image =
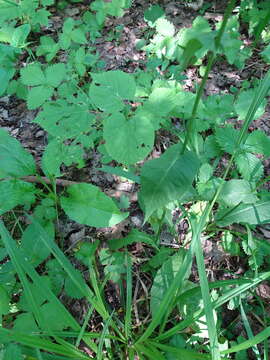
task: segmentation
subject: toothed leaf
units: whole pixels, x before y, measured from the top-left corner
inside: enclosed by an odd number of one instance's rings
[[[44,86],[36,86],[29,91],[27,98],[27,106],[29,110],[35,109],[39,107],[47,100],[52,96],[53,92],[54,91],[52,87]]]
[[[21,75],[21,81],[24,85],[31,86],[35,86],[44,84],[46,80],[43,72],[39,64],[31,64],[33,65],[29,65],[26,67],[21,69],[20,73]]]
[[[66,73],[65,65],[61,63],[57,64],[54,64],[48,67],[45,71],[45,73],[47,84],[55,88],[58,87],[65,77],[65,71]]]

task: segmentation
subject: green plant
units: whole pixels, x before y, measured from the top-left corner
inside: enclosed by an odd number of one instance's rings
[[[241,69],[252,50],[247,48],[239,59],[239,51],[243,44],[240,39],[238,18],[231,15],[236,1],[229,0],[223,20],[212,29],[206,19],[197,16],[191,28],[178,31],[166,18],[161,8],[154,6],[145,13],[145,18],[156,33],[145,48],[150,59],[147,71],[131,74],[120,70],[100,71],[99,57],[94,41],[100,35],[106,16],[121,16],[130,3],[126,1],[94,1],[78,21],[67,17],[59,34],[49,37],[41,36],[39,44],[32,48],[32,34],[47,23],[53,1],[22,1],[0,1],[1,51],[4,56],[0,61],[1,94],[14,94],[26,100],[28,109],[40,109],[34,120],[49,136],[39,165],[24,147],[4,130],[0,128],[0,214],[5,222],[0,222],[0,355],[5,359],[86,359],[93,355],[98,359],[115,359],[115,353],[121,359],[229,359],[232,353],[244,354],[250,347],[257,356],[261,356],[258,344],[263,342],[267,353],[267,341],[270,331],[263,304],[258,301],[264,329],[254,336],[242,301],[261,283],[269,279],[270,273],[264,269],[270,246],[255,236],[255,227],[270,222],[270,197],[262,186],[269,180],[264,175],[264,160],[270,156],[270,137],[260,130],[249,132],[250,124],[264,113],[270,88],[270,72],[266,73],[264,77],[232,94],[224,93],[203,97],[204,89],[213,64],[221,59]],[[113,227],[129,217],[130,203],[126,196],[118,202],[105,194],[98,186],[61,178],[69,167],[80,170],[88,165],[93,148],[101,153],[104,165],[100,170],[139,184],[138,203],[144,215],[144,224],[151,224],[151,233],[132,228],[127,237],[110,239],[103,245],[96,235],[91,241],[81,241],[67,248],[58,225],[64,216],[86,227],[97,228]],[[247,256],[249,269],[242,278],[210,282],[207,278],[202,243],[208,237],[217,238],[220,231],[223,248],[232,255]],[[225,303],[232,309],[238,309],[249,339],[231,337],[218,319]],[[189,225],[185,241],[178,250],[168,249],[160,239],[164,228],[175,232],[174,210],[182,213],[177,222],[185,220]],[[195,86],[196,93],[185,91],[182,82],[185,70],[190,66],[201,65],[204,60],[207,64],[200,83]],[[159,134],[166,130],[171,136],[170,144],[157,159],[149,159]],[[74,299],[85,304],[87,309],[83,321],[79,322],[61,299]],[[194,257],[196,262],[200,285],[190,278]],[[259,20],[255,37],[256,43],[267,24]],[[113,288],[119,302],[108,301],[107,291]],[[135,255],[130,250],[135,245],[142,248],[143,257]],[[21,53],[28,59],[23,67],[18,60]],[[60,52],[65,52],[65,62],[58,61]],[[178,129],[172,125],[176,118],[182,123]],[[145,273],[150,285],[146,286],[141,277]],[[243,228],[233,229],[232,224],[242,224]],[[141,283],[143,290],[138,297],[138,287]],[[268,48],[261,54],[267,57]]]

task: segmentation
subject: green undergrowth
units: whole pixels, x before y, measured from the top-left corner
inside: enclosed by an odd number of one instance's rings
[[[0,360],[94,359],[238,359],[269,359],[268,339],[270,334],[270,324],[266,298],[261,297],[258,288],[265,286],[269,278],[269,243],[257,232],[257,227],[268,228],[270,221],[270,197],[265,165],[270,155],[270,137],[262,130],[253,128],[253,122],[265,113],[270,87],[270,74],[267,70],[270,62],[270,6],[268,1],[244,0],[238,6],[234,0],[228,1],[221,21],[211,22],[202,15],[213,8],[211,2],[200,3],[200,12],[189,28],[177,28],[160,5],[151,5],[144,13],[146,28],[135,47],[146,52],[146,61],[132,73],[118,69],[106,71],[106,63],[97,50],[97,41],[104,36],[106,19],[112,17],[122,17],[133,4],[130,0],[95,1],[83,6],[80,1],[26,0],[0,0],[0,96],[13,96],[25,102],[28,109],[36,112],[33,122],[46,132],[46,146],[38,162],[22,144],[4,129],[0,129],[0,316]],[[101,164],[100,171],[114,175],[118,180],[135,184],[138,188],[138,205],[144,218],[141,228],[131,227],[125,236],[101,241],[97,229],[117,227],[131,215],[133,203],[124,195],[119,200],[106,194],[103,189],[91,183],[67,178],[69,173],[81,173],[90,166],[94,153],[100,154]],[[252,78],[217,94],[205,96],[205,86],[214,65],[224,63],[236,71],[245,71],[252,56],[256,56],[263,65],[262,78]],[[208,241],[220,245],[228,263],[237,259],[246,266],[243,275],[231,274],[230,279],[213,281],[205,264],[203,248]],[[62,235],[60,223],[72,221],[84,226],[94,235],[90,238],[85,237],[69,248]],[[162,133],[166,133],[169,140],[159,157],[151,156]],[[195,69],[200,81],[193,81],[193,91],[187,91],[185,85],[188,68]],[[122,27],[118,25],[106,38],[120,42]],[[179,241],[178,227],[184,223],[188,224],[184,239]],[[173,244],[165,244],[162,238],[163,229],[174,239]],[[57,31],[51,31],[57,14],[63,23]],[[224,313],[238,313],[237,318],[230,316],[229,324],[225,324]],[[76,17],[69,16],[65,9],[77,8]],[[241,333],[236,331],[236,322],[243,324]],[[75,303],[80,305],[76,313],[72,307]],[[222,262],[219,270],[228,271]],[[109,300],[114,292],[115,303]],[[185,7],[194,3],[185,1]],[[244,32],[250,41],[244,41]]]

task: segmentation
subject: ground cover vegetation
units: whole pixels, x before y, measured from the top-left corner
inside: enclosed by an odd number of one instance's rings
[[[270,136],[261,129],[254,129],[252,124],[265,113],[270,89],[270,5],[268,1],[246,0],[225,2],[221,18],[211,22],[204,14],[213,7],[213,2],[182,1],[181,5],[198,11],[191,27],[178,28],[166,17],[162,2],[148,5],[144,12],[144,20],[147,25],[144,35],[135,45],[146,56],[133,73],[122,68],[107,70],[96,46],[108,19],[118,18],[118,24],[107,37],[119,41],[122,32],[121,17],[135,4],[130,0],[94,1],[90,2],[42,0],[0,0],[0,97],[12,96],[26,103],[27,109],[35,111],[34,123],[46,132],[46,143],[40,162],[6,129],[0,129],[0,357],[4,360],[94,359],[269,359],[270,320],[268,298],[260,295],[259,287],[268,289],[270,243],[258,231],[258,226],[266,231],[270,222],[270,195],[268,188],[267,160],[270,156]],[[205,88],[213,66],[222,62],[241,71],[255,54],[263,64],[262,77],[242,81],[240,88],[232,87],[227,91],[205,96]],[[124,195],[116,198],[87,179],[81,180],[79,173],[91,165],[93,153],[99,153],[101,165],[98,170],[135,187],[137,198],[133,200]],[[243,272],[219,279],[210,277],[211,269],[205,259],[205,244],[210,240],[219,245],[228,259],[239,259],[246,264]],[[116,228],[127,221],[134,206],[143,214],[142,225],[132,227],[108,240],[95,235],[102,228]],[[69,222],[81,224],[83,229],[92,229],[92,238],[84,236],[70,246],[62,234],[60,225]],[[195,69],[200,77],[191,91],[184,87],[188,69]],[[57,32],[50,33],[51,18],[56,14],[63,18]],[[153,155],[164,133],[170,140],[157,155]],[[77,8],[76,16],[63,15],[68,7]],[[249,42],[243,41],[243,30],[248,35]],[[163,240],[164,230],[171,240]]]

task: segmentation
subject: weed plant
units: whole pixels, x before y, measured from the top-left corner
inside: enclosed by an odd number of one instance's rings
[[[96,40],[102,35],[106,17],[121,17],[132,4],[130,0],[94,1],[77,18],[63,17],[63,27],[53,35],[43,35],[52,22],[51,15],[58,11],[59,15],[69,2],[49,0],[0,0],[0,96],[12,95],[25,101],[29,110],[39,110],[34,120],[47,134],[48,141],[39,165],[23,145],[4,129],[0,129],[0,304],[0,358],[5,360],[130,359],[214,359],[247,359],[254,355],[256,359],[269,359],[268,340],[270,329],[267,305],[255,290],[270,278],[269,261],[270,246],[256,231],[257,226],[266,226],[270,221],[270,197],[265,185],[269,180],[264,171],[264,162],[270,155],[270,137],[261,130],[250,131],[252,122],[264,114],[270,87],[270,72],[265,72],[261,79],[244,83],[240,89],[231,88],[230,92],[204,96],[205,86],[214,64],[223,61],[237,69],[244,69],[247,61],[258,46],[266,68],[270,61],[270,7],[268,1],[244,0],[237,8],[234,0],[229,0],[221,22],[217,22],[214,27],[201,15],[194,20],[192,27],[177,31],[160,6],[152,5],[145,12],[145,20],[152,36],[137,43],[147,54],[145,69],[130,73],[118,70],[104,71],[104,63],[96,49]],[[102,171],[139,185],[138,203],[151,232],[132,228],[126,237],[113,239],[101,244],[97,236],[90,241],[80,241],[72,251],[67,250],[57,226],[64,216],[79,224],[96,229],[116,226],[129,217],[129,199],[123,196],[119,203],[93,184],[64,179],[64,169],[88,167],[92,150],[101,153]],[[247,257],[248,269],[243,276],[219,281],[209,281],[202,246],[208,238],[220,242],[227,256]],[[164,225],[175,236],[174,212],[182,213],[177,222],[185,220],[190,225],[185,239],[175,250],[162,244],[161,236]],[[233,335],[233,321],[227,328],[223,322],[223,311],[237,309],[246,337]],[[156,139],[162,130],[169,132],[174,140],[158,158],[150,159]],[[201,78],[193,93],[184,90],[185,70],[191,66],[197,68]],[[86,305],[87,310],[82,321],[69,308],[70,301]],[[118,309],[110,304],[105,291],[110,285],[116,289],[120,303]],[[240,23],[245,25],[253,42],[247,47],[240,38]],[[129,250],[139,242],[148,258],[139,259]],[[249,316],[253,312],[260,325],[254,332]],[[192,280],[192,266],[195,260],[199,282]],[[145,296],[138,297],[137,284],[142,284]],[[145,273],[150,285],[145,285],[141,277]],[[175,118],[182,125],[175,128]]]

